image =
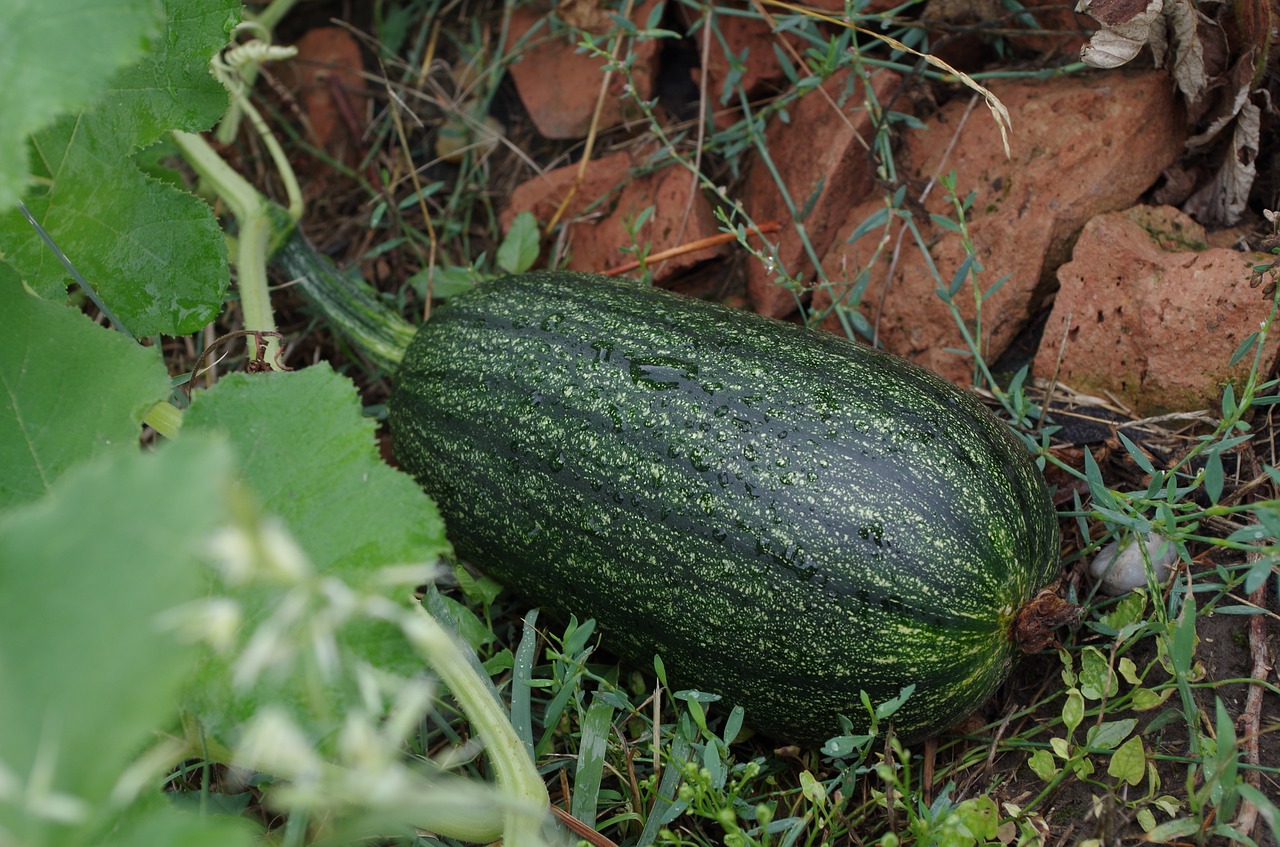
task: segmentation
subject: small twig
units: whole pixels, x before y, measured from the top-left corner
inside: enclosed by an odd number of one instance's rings
[[[1265,474],[1259,474],[1247,482],[1242,484],[1228,495],[1222,498],[1220,505],[1227,506],[1231,506],[1243,501],[1245,497],[1255,489],[1270,482],[1270,477]]]
[[[427,271],[426,290],[423,308],[423,319],[424,323],[430,316],[431,294],[438,247],[438,240],[421,184],[418,171],[412,160],[412,150],[404,126],[400,111],[403,101],[396,95],[388,81],[385,86],[389,97],[389,109],[402,151],[408,163],[408,171],[412,181],[428,239],[428,254],[423,258],[416,242],[411,238],[408,242],[424,263]],[[428,56],[433,55],[439,30],[438,20],[433,28],[428,48]]]
[[[653,745],[652,766],[653,771],[654,785],[657,786],[661,784],[662,764],[660,749],[661,745],[657,742],[660,736],[661,722],[662,686],[660,682],[655,681],[654,686],[652,710],[652,734],[655,741]]]
[[[1261,777],[1258,769],[1261,763],[1259,741],[1264,687],[1255,682],[1249,685],[1244,708],[1239,718],[1240,728],[1240,745],[1244,754],[1244,759],[1251,767],[1244,769],[1244,779],[1254,788],[1261,791]],[[1274,666],[1267,649],[1266,618],[1262,615],[1252,615],[1249,624],[1249,641],[1252,666],[1250,678],[1259,682],[1267,679]],[[1252,803],[1243,798],[1233,828],[1246,838],[1251,838],[1260,810]],[[1267,579],[1250,594],[1249,604],[1265,609]],[[1251,447],[1247,447],[1243,457],[1254,474],[1260,471],[1256,454]],[[1250,552],[1246,557],[1250,565],[1256,565],[1262,558],[1262,552]]]
[[[617,61],[624,37],[620,31],[615,37],[611,49],[609,65],[604,73],[585,143],[584,152],[572,184],[545,228],[545,232],[550,233],[563,217],[581,185],[584,181],[598,135],[601,116],[613,77],[613,66]],[[634,0],[627,0],[620,14],[625,19],[630,19],[633,10]]]
[[[737,240],[737,233],[719,233],[662,251],[647,257],[645,264],[663,261],[682,255]],[[748,232],[748,236],[754,235],[758,237],[780,231],[782,225],[775,221],[769,221],[754,227]],[[641,261],[632,261],[602,272],[605,276],[615,276],[640,268]]]
[[[597,847],[619,847],[616,843],[580,821],[569,813],[557,806],[551,805],[551,809],[557,820],[576,835],[586,840]]]
[[[363,161],[366,151],[359,119],[356,114],[347,88],[344,81],[340,75],[335,73],[328,76],[326,82],[326,90],[331,100],[335,106],[352,142],[355,146],[357,156]]]
[[[1261,717],[1264,689],[1262,685],[1251,684],[1246,699],[1245,707],[1241,716],[1241,744],[1244,749],[1246,762],[1252,766],[1244,772],[1244,779],[1256,789],[1261,790],[1259,737],[1261,732]],[[1251,617],[1249,629],[1249,640],[1252,663],[1251,678],[1264,681],[1275,667],[1267,650],[1266,623],[1264,616],[1256,615]],[[1251,803],[1243,801],[1237,821],[1237,830],[1246,836],[1250,835],[1256,823],[1259,809]],[[1251,600],[1258,604],[1265,603],[1265,583],[1251,594]],[[1257,554],[1249,554],[1251,562],[1257,558]]]
[[[707,96],[709,88],[709,62],[713,6],[708,4],[703,13],[703,29],[701,35],[701,60],[699,88],[698,114],[693,169],[689,175],[690,181],[688,196],[686,200],[676,238],[681,240],[685,235],[702,175],[702,164],[707,118]],[[655,279],[664,269],[659,265],[655,270]]]
[[[889,832],[897,835],[897,824],[896,805],[898,793],[894,779],[888,779],[885,786],[886,821]],[[894,754],[892,742],[894,735],[891,725],[885,732],[884,753],[884,760],[886,764],[894,762]]]
[[[994,773],[994,762],[1001,742],[1007,731],[1010,722],[1019,709],[1015,704],[1014,708],[1008,710],[1002,719],[990,741],[989,751],[985,761],[984,772],[989,779]]]
[[[618,738],[624,752],[627,775],[625,780],[631,796],[631,800],[634,809],[639,810],[645,808],[640,792],[638,775],[635,766],[635,745],[629,743],[623,732],[615,725],[613,729]]]
[[[561,768],[558,774],[561,792],[561,801],[565,809],[572,808],[572,795],[568,779],[567,769]],[[550,807],[554,810],[558,810],[554,804]],[[569,813],[565,812],[566,816]]]
[[[1257,618],[1270,618],[1280,622],[1280,616],[1265,607],[1265,595],[1260,601],[1256,590],[1247,599],[1230,592],[1225,595],[1240,604],[1257,610],[1257,614],[1251,614],[1250,617]],[[1260,558],[1259,554],[1251,552],[1247,554],[1247,561],[1251,564],[1256,563]],[[1255,677],[1263,680],[1266,677]]]
[[[1065,357],[1065,350],[1070,329],[1073,321],[1074,313],[1068,312],[1061,338],[1053,373],[1041,405],[1041,413],[1036,424],[1035,431],[1039,432],[1047,419],[1053,396],[1058,386],[1059,377],[1062,363]]]

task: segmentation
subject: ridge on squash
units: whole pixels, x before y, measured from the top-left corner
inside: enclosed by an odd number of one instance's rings
[[[947,729],[985,701],[1005,676],[1018,649],[1012,637],[1015,616],[1058,573],[1057,519],[1040,473],[1020,442],[972,396],[911,363],[843,339],[626,281],[582,274],[534,273],[487,282],[439,307],[408,348],[389,410],[396,456],[438,503],[459,554],[541,607],[599,620],[607,648],[645,668],[659,652],[673,683],[716,693],[745,708],[748,722],[775,738],[816,743],[840,732],[840,714],[866,728],[859,691],[882,703],[913,683],[916,691],[894,717],[895,730],[910,741]]]

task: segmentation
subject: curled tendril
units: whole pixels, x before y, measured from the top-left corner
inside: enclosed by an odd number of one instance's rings
[[[246,363],[246,372],[255,373],[271,370],[288,371],[293,370],[281,362],[282,349],[278,346],[275,350],[274,363],[266,361],[267,339],[272,338],[282,342],[284,337],[279,332],[255,330],[240,330],[224,334],[213,341],[201,354],[191,371],[191,377],[187,384],[189,391],[195,379],[202,374],[205,361],[217,347],[232,339],[249,336],[254,337],[256,349],[255,355]]]
[[[284,60],[296,56],[299,50],[294,46],[286,46],[274,45],[259,39],[253,39],[223,52],[222,60],[229,69],[239,73],[247,66],[257,67],[268,62]]]
[[[297,56],[297,47],[275,45],[270,42],[270,32],[257,23],[249,22],[237,28],[236,33],[250,33],[255,36],[242,43],[225,50],[211,61],[210,66],[215,76],[234,97],[243,99],[259,67],[269,62],[284,60]]]

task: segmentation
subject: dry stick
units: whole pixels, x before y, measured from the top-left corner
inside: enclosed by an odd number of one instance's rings
[[[897,836],[896,806],[897,798],[896,799],[897,790],[892,780],[886,780],[885,790],[886,820],[889,832]],[[886,734],[884,748],[884,762],[894,762],[892,746],[889,742],[892,737],[892,727]]]
[[[638,777],[635,767],[635,745],[630,743],[619,728],[615,725],[614,730],[625,753],[625,763],[627,772],[626,781],[631,797],[632,806],[636,810],[641,810],[644,806],[638,783]]]
[[[661,718],[662,683],[655,680],[652,701],[652,729],[653,745],[652,764],[655,789],[661,785],[662,765],[660,752],[661,748],[660,740]],[[655,791],[654,802],[648,810],[651,815],[660,799]]]
[[[1065,349],[1069,332],[1072,326],[1074,312],[1068,312],[1059,346],[1053,374],[1041,405],[1041,413],[1037,421],[1034,431],[1039,432],[1047,419],[1054,394],[1058,386],[1061,367],[1065,357]]]
[[[589,164],[598,133],[600,119],[614,71],[612,66],[616,63],[625,37],[620,32],[614,39],[610,54],[610,64],[603,77],[585,144],[583,155],[573,182],[545,229],[548,234],[552,231],[562,218],[580,186],[585,180],[586,169]],[[627,0],[621,13],[623,18],[629,20],[633,11],[634,0]]]
[[[647,258],[646,262],[664,261],[671,258],[737,240],[737,233],[722,233],[700,239],[662,251]],[[762,236],[780,231],[782,225],[774,220],[761,224],[750,231],[748,235]],[[640,268],[642,263],[638,261],[632,261],[602,272],[605,276],[616,276]]]
[[[675,240],[679,241],[684,237],[697,193],[699,182],[702,177],[701,168],[706,127],[707,93],[709,74],[710,33],[714,12],[713,7],[709,4],[704,9],[701,54],[698,113],[693,171],[690,175],[690,185],[689,192]],[[653,270],[655,278],[662,270],[661,264]],[[646,261],[652,261],[651,257]]]
[[[924,801],[927,805],[932,805],[933,799],[932,793],[936,764],[937,740],[934,736],[926,740],[924,745],[922,783],[922,790]]]
[[[580,821],[559,807],[552,805],[551,810],[558,821],[580,838],[584,839],[597,847],[618,847],[617,843]]]
[[[1252,767],[1244,772],[1244,779],[1254,788],[1261,791],[1259,735],[1261,730],[1261,716],[1264,687],[1257,682],[1265,681],[1273,668],[1267,649],[1266,618],[1262,615],[1251,615],[1249,625],[1249,640],[1252,663],[1251,679],[1257,681],[1249,686],[1244,709],[1240,716],[1240,744],[1243,749],[1245,761]],[[1248,839],[1256,826],[1259,810],[1252,802],[1243,799],[1233,827]],[[1261,609],[1265,607],[1266,580],[1249,597],[1250,602]],[[1256,454],[1252,447],[1246,447],[1244,455],[1252,473],[1260,473]],[[1246,558],[1250,565],[1255,565],[1262,557],[1261,553],[1250,551]]]
[[[1258,767],[1260,763],[1259,737],[1261,721],[1261,712],[1264,689],[1261,684],[1250,684],[1245,706],[1240,718],[1242,733],[1241,743],[1245,753],[1245,761],[1254,767],[1244,773],[1245,780],[1256,789],[1261,790]],[[1255,615],[1250,618],[1249,633],[1250,652],[1253,665],[1250,677],[1255,680],[1265,680],[1272,669],[1266,646],[1266,621],[1262,615]],[[1248,838],[1256,825],[1259,810],[1255,805],[1243,799],[1234,827]],[[1265,607],[1265,582],[1250,595],[1250,602],[1259,607]],[[1253,472],[1258,471],[1256,454],[1249,448],[1247,453]],[[1247,556],[1247,561],[1254,566],[1261,558],[1261,553],[1251,552]]]
[[[1245,753],[1245,761],[1253,767],[1244,773],[1245,782],[1261,792],[1259,736],[1264,687],[1256,683],[1250,685],[1241,717],[1241,743]],[[1249,634],[1250,651],[1253,664],[1250,677],[1255,680],[1265,680],[1273,668],[1267,649],[1266,620],[1263,615],[1254,615],[1250,617]],[[1256,825],[1259,811],[1255,805],[1247,800],[1242,800],[1234,829],[1249,838]],[[1264,606],[1266,586],[1264,582],[1250,596],[1250,601],[1256,605]],[[1250,553],[1247,558],[1254,565],[1262,556],[1257,553]]]
[[[429,242],[429,249],[426,262],[427,266],[426,294],[423,306],[423,319],[424,323],[430,316],[432,286],[438,246],[437,236],[426,203],[417,169],[414,164],[399,108],[403,102],[394,92],[384,73],[385,84],[390,100],[390,110],[400,143],[408,164],[408,169],[425,225]],[[421,68],[428,69],[434,57],[441,23],[437,20],[434,24]]]
[[[426,296],[422,302],[422,320],[426,321],[431,315],[431,283],[435,275],[435,257],[439,242],[435,234],[435,225],[431,223],[431,212],[426,205],[426,197],[422,196],[422,183],[417,174],[408,142],[408,135],[404,130],[404,123],[401,117],[401,107],[407,110],[408,105],[393,89],[385,67],[379,80],[387,90],[388,105],[404,157],[408,163],[408,176],[413,184],[413,192],[417,197],[417,206],[421,212],[428,242],[428,254],[426,258]],[[426,55],[422,56],[422,66],[418,78],[423,79],[435,58],[435,46],[440,34],[440,23],[438,19],[431,28],[431,35],[426,46]],[[417,243],[410,238],[409,244],[421,259],[423,254],[417,248]],[[393,186],[402,178],[392,173],[392,179],[388,180],[388,186]]]
[[[562,768],[559,772],[559,779],[561,791],[561,800],[565,810],[572,808],[572,797],[566,769]],[[558,808],[553,804],[551,808],[554,811]]]
[[[1008,711],[1002,719],[990,743],[988,754],[985,761],[984,772],[989,779],[994,772],[994,761],[997,755],[999,745],[1006,733],[1010,722],[1019,708],[1015,702],[1014,708]]]

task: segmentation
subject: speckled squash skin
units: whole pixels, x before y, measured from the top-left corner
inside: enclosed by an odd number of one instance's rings
[[[458,554],[540,606],[598,620],[606,648],[647,669],[660,653],[673,684],[713,692],[745,707],[747,722],[775,738],[814,744],[840,732],[839,714],[866,728],[860,690],[879,703],[915,683],[915,693],[894,717],[895,731],[911,740],[947,729],[987,700],[1012,665],[1012,616],[1058,572],[1057,520],[1041,475],[1019,441],[971,395],[899,358],[822,333],[625,281],[571,273],[537,273],[499,279],[457,297],[434,312],[408,349],[389,411],[396,456],[438,503]]]

